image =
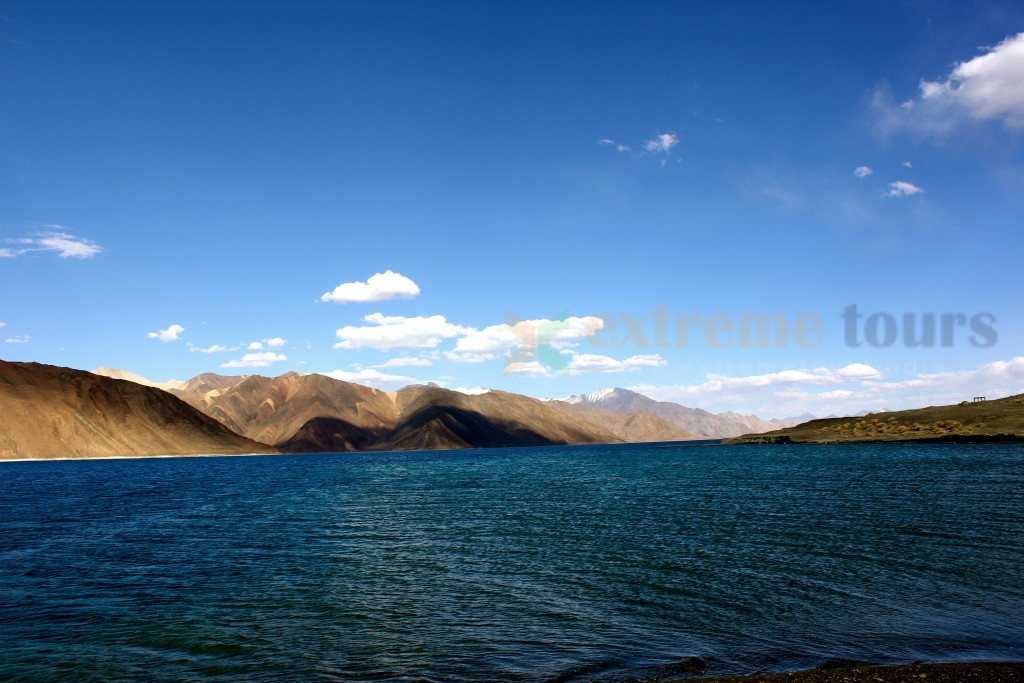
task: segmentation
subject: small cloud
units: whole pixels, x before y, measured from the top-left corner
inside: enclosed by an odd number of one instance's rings
[[[913,168],[912,163],[909,161],[906,161],[902,162],[902,166],[903,166],[908,169]]]
[[[268,348],[279,348],[283,347],[286,343],[285,339],[278,337],[273,338],[264,340]]]
[[[889,190],[883,194],[887,197],[904,197],[924,193],[923,189],[909,182],[903,181],[894,181],[889,184]]]
[[[0,257],[9,258],[29,253],[54,253],[60,258],[71,258],[86,259],[101,253],[102,249],[99,245],[90,240],[72,235],[66,227],[54,224],[44,226],[50,230],[39,231],[28,237],[6,240],[11,244],[18,245],[14,247],[0,249]]]
[[[365,282],[351,282],[338,285],[333,291],[323,294],[320,300],[324,302],[331,301],[338,303],[357,303],[374,302],[399,298],[412,298],[420,294],[420,288],[411,279],[387,269],[384,273],[378,273],[372,276]]]
[[[604,146],[611,146],[615,148],[619,152],[627,152],[631,149],[628,145],[615,142],[616,141],[606,138],[605,138],[598,141],[598,144]]]
[[[385,362],[372,367],[378,368],[409,367],[418,366],[421,367],[432,366],[432,361],[426,358],[408,357],[399,357],[386,360]]]
[[[178,341],[185,328],[177,324],[171,324],[168,328],[159,330],[158,332],[152,332],[148,333],[147,338],[158,339],[162,342],[167,342]]]
[[[853,172],[854,176],[858,178],[864,178],[872,174],[874,170],[869,167],[865,166],[858,166]]]
[[[257,353],[247,353],[240,359],[229,361],[220,365],[221,368],[245,368],[266,367],[273,363],[289,360],[284,354],[272,352],[261,352]]]
[[[262,342],[258,341],[253,341],[247,346],[247,350],[262,350],[264,347]]]
[[[23,335],[19,337],[13,337],[5,339],[5,343],[29,343],[29,335]]]
[[[228,348],[217,343],[205,348],[199,347],[191,343],[188,344],[190,352],[195,352],[206,353],[206,354],[237,350],[237,347],[233,348]]]
[[[6,323],[1,321],[0,322],[0,328],[6,327]]]
[[[677,145],[679,141],[678,136],[674,133],[659,133],[655,139],[644,141],[643,145],[645,150],[652,153],[662,153],[669,154],[671,149]]]

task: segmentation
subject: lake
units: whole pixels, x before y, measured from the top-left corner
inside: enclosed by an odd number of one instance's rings
[[[1024,659],[1024,449],[1016,445],[869,445],[834,446],[604,446],[424,452],[0,463],[0,678],[6,680],[151,681],[583,681],[684,675],[703,666],[706,674],[786,670],[839,661],[892,662]]]

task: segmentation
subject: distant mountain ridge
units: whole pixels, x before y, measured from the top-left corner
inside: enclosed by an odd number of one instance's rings
[[[691,408],[675,403],[655,400],[631,390],[620,388],[605,388],[588,394],[574,395],[559,400],[570,405],[595,407],[613,413],[625,414],[648,413],[702,438],[726,438],[781,429],[798,423],[797,419],[766,419],[731,412],[716,414],[697,408]]]

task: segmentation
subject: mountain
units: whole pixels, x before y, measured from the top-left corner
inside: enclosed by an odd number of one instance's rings
[[[115,368],[103,366],[92,370],[91,373],[95,375],[105,376],[111,378],[129,381],[146,386],[158,388],[166,390],[177,388],[184,384],[177,380],[170,380],[164,383],[156,383],[132,372]]]
[[[236,432],[288,452],[323,452],[365,450],[403,450],[622,442],[614,433],[592,422],[567,415],[538,400],[497,390],[471,395],[427,385],[411,386],[396,392],[386,392],[316,374],[306,375],[290,374],[274,378],[251,376],[225,387],[203,393],[203,389],[222,384],[212,377],[192,385],[196,391],[176,390],[178,394]]]
[[[581,419],[608,430],[624,442],[633,443],[698,440],[706,437],[693,434],[667,421],[646,412],[634,413],[615,413],[582,403],[570,403],[558,400],[549,400],[545,404],[567,415]]]
[[[625,414],[648,413],[695,435],[699,438],[721,438],[734,437],[753,432],[764,432],[790,426],[794,423],[786,420],[765,420],[756,416],[748,416],[730,412],[715,415],[702,409],[686,407],[676,403],[655,400],[633,391],[620,388],[608,388],[587,394],[560,399],[568,404],[588,406],[614,413]]]
[[[275,449],[242,437],[170,394],[157,388],[68,368],[32,363],[0,362],[0,459],[216,454],[273,453]]]
[[[843,443],[893,441],[947,441],[954,442],[977,441],[1024,441],[1024,394],[975,403],[965,401],[959,404],[898,411],[886,411],[848,417],[815,419],[792,427],[761,434],[749,434],[727,441],[731,443]]]

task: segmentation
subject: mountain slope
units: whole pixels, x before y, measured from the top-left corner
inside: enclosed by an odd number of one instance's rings
[[[610,412],[622,414],[649,413],[701,438],[724,438],[737,436],[752,432],[761,432],[790,426],[792,422],[779,420],[764,420],[755,416],[747,416],[734,413],[713,414],[702,409],[686,407],[676,403],[655,400],[636,392],[620,388],[602,390],[579,396],[572,396],[562,400],[570,404],[591,406]]]
[[[285,452],[328,452],[362,450],[398,450],[600,443],[617,443],[623,440],[597,424],[564,414],[540,401],[515,394],[493,391],[472,396],[432,386],[415,386],[391,393],[318,375],[290,374],[275,378],[251,376],[230,386],[201,394],[202,390],[220,383],[208,377],[205,382],[193,384],[195,392],[176,392],[226,426],[250,438],[274,445]]]
[[[204,393],[202,401],[196,400],[196,392],[180,392],[184,397],[229,428],[249,438],[269,444],[282,444],[295,437],[309,421],[322,418],[341,421],[353,428],[368,430],[368,434],[383,434],[395,424],[397,417],[394,401],[384,392],[372,388],[337,380],[319,374],[301,375],[291,373],[274,378],[253,375],[231,385]],[[335,447],[326,448],[324,424],[315,429],[311,427],[302,435],[303,443],[322,444],[313,450],[351,450],[364,448],[368,443],[365,437],[353,436],[338,442]],[[208,376],[204,382],[195,385],[200,391],[219,383]]]
[[[563,401],[553,400],[545,403],[564,414],[584,420],[608,430],[621,440],[630,443],[636,443],[697,440],[705,437],[693,434],[667,421],[648,413],[615,413],[583,403],[572,404]]]
[[[748,434],[728,441],[728,443],[845,443],[891,441],[965,441],[1024,440],[1024,394],[996,400],[886,412],[851,417],[817,419],[792,427],[760,434]]]
[[[0,459],[212,454],[269,453],[275,449],[242,437],[168,393],[155,388],[68,368],[31,363],[0,362]]]

